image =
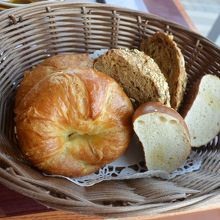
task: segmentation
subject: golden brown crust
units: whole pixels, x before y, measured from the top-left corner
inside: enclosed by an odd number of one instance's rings
[[[141,41],[140,49],[155,60],[168,82],[171,99],[171,107],[178,110],[183,98],[186,86],[187,80],[187,74],[185,70],[185,65],[184,58],[180,50],[177,45],[173,40],[173,36],[159,32],[150,37]]]
[[[78,70],[74,70],[75,74],[70,74],[74,71],[71,69],[58,71],[51,74],[45,74],[44,78],[37,82],[22,99],[18,97],[21,101],[15,108],[16,118],[16,123],[19,145],[26,158],[30,160],[35,166],[44,171],[50,173],[74,177],[86,175],[95,171],[105,164],[110,162],[116,159],[124,152],[128,145],[132,134],[132,124],[131,119],[133,112],[132,104],[129,99],[118,84],[111,78],[99,72],[89,69],[84,69]],[[34,71],[42,70],[41,63]],[[25,86],[30,81],[26,80],[21,86]],[[33,83],[34,75],[28,79]]]
[[[161,104],[160,102],[147,102],[149,103],[145,103],[138,107],[135,111],[132,118],[133,122],[140,116],[144,114],[150,113],[153,112],[158,112],[167,114],[178,119],[179,123],[184,127],[188,134],[189,136],[189,132],[186,124],[184,120],[180,114],[175,110],[171,108]]]
[[[75,71],[74,70],[74,69],[79,68],[89,68],[93,66],[93,61],[89,56],[88,54],[60,54],[55,56],[54,56],[47,59],[42,62],[41,65],[45,66],[49,66],[60,70],[67,70],[67,69]]]
[[[63,54],[61,55],[57,55],[49,58],[45,60],[39,65],[31,70],[26,71],[24,75],[24,79],[23,79],[19,88],[18,88],[16,97],[15,106],[17,106],[19,102],[20,103],[21,99],[25,96],[34,85],[46,76],[54,73],[55,72],[62,70],[68,70],[73,73],[76,69],[89,68],[93,66],[93,60],[91,59],[90,58],[88,54]]]

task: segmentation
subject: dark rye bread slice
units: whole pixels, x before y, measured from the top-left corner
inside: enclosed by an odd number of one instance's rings
[[[94,61],[94,68],[108,75],[116,80],[124,89],[127,95],[131,98],[136,100],[140,104],[144,103],[148,101],[157,101],[170,107],[170,98],[168,85],[164,76],[161,72],[157,64],[148,56],[142,52],[136,49],[128,50],[130,49],[112,49]]]
[[[187,74],[185,70],[185,65],[184,58],[180,50],[177,45],[173,40],[173,36],[158,32],[151,37],[145,38],[141,41],[140,50],[144,51],[148,55],[157,63],[160,69],[166,78],[169,86],[170,95],[171,99],[171,104],[172,108],[178,110],[183,98],[186,86],[187,80]]]

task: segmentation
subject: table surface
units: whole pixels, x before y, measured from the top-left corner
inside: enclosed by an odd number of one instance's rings
[[[20,194],[13,191],[0,184],[0,216],[3,219],[49,219],[53,218],[60,219],[97,219],[96,217],[92,216],[86,216],[80,215],[76,213],[71,213],[59,211],[55,211],[47,208],[33,200]],[[180,24],[192,30],[196,31],[196,29],[190,18],[187,14],[179,0],[142,0],[150,13],[158,15],[172,21]],[[157,218],[157,219],[168,220],[175,220],[198,219],[202,220],[209,219],[215,220],[220,219],[220,209],[216,208],[211,210],[206,210],[198,212],[194,212],[189,214],[183,213],[178,214],[178,216],[174,215],[165,215],[167,216]],[[137,219],[150,219],[152,218],[146,217],[141,217]],[[143,7],[139,9],[143,11]],[[102,219],[104,218],[97,218]]]

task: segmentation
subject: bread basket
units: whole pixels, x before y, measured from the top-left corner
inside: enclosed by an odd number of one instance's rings
[[[149,36],[159,31],[173,34],[175,40],[184,54],[189,81],[184,101],[185,103],[191,92],[193,83],[204,74],[212,74],[220,76],[220,49],[215,45],[205,38],[178,25],[167,21],[155,16],[135,11],[99,4],[49,3],[42,2],[16,9],[11,9],[0,14],[0,182],[10,188],[22,194],[32,198],[45,205],[56,209],[79,212],[92,215],[102,215],[112,217],[120,217],[144,215],[152,215],[169,212],[177,212],[181,210],[190,210],[215,205],[220,205],[220,134],[207,146],[195,151],[203,158],[200,170],[175,177],[170,180],[163,180],[154,178],[136,179],[124,181],[106,181],[90,187],[80,187],[64,179],[45,176],[25,161],[18,150],[15,136],[13,108],[16,89],[20,82],[24,71],[49,56],[60,53],[77,52],[86,52],[91,53],[100,48],[115,48],[119,47],[138,48],[143,36]]]

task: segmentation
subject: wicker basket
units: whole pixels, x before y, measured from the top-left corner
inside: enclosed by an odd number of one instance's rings
[[[50,55],[69,52],[92,52],[96,49],[121,47],[138,48],[143,36],[149,36],[158,31],[172,33],[176,41],[184,54],[189,81],[185,98],[186,102],[194,81],[205,74],[214,74],[220,76],[220,50],[212,43],[203,37],[180,26],[155,16],[126,9],[117,8],[105,5],[93,4],[53,3],[38,3],[21,8],[9,10],[0,14],[0,182],[12,189],[34,199],[52,208],[114,217],[115,216],[151,215],[161,213],[188,210],[213,204],[220,204],[220,147],[219,134],[205,149],[201,149],[199,153],[203,158],[200,170],[177,177],[169,181],[150,178],[125,181],[115,181],[103,182],[91,187],[81,187],[61,178],[46,177],[23,160],[18,149],[14,133],[13,106],[16,88],[21,80],[25,70],[38,63]]]

